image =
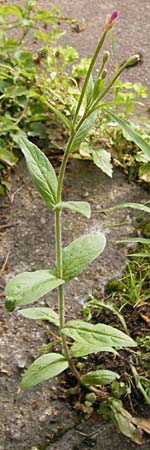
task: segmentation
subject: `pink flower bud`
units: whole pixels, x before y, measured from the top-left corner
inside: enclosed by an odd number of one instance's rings
[[[116,10],[114,10],[108,21],[109,25],[112,25],[114,21],[115,21],[118,16],[118,11]]]
[[[118,16],[118,11],[116,10],[115,9],[106,23],[105,26],[106,31],[107,31],[112,28],[113,25]]]

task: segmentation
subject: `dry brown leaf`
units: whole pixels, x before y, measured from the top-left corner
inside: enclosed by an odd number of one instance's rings
[[[140,313],[140,315],[145,322],[149,325],[150,325],[150,316],[148,316],[142,313]]]
[[[137,417],[136,420],[138,424],[146,433],[150,434],[150,418]]]

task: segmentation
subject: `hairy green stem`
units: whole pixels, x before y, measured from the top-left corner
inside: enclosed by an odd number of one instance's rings
[[[119,69],[114,76],[110,81],[104,90],[96,99],[91,108],[88,112],[88,116],[89,115],[96,110],[101,99],[105,97],[105,96],[109,91],[110,89],[113,85],[116,80],[122,72],[126,67],[128,65],[128,61],[126,61]]]
[[[70,369],[74,374],[78,381],[80,380],[80,375],[75,366],[72,360],[67,343],[65,334],[64,336],[61,331],[64,326],[65,322],[65,307],[64,290],[63,285],[58,287],[58,293],[59,315],[59,324],[61,336],[63,352],[69,364]],[[61,279],[63,279],[63,274],[62,251],[62,235],[61,214],[61,210],[55,210],[55,230],[56,252],[56,258],[57,276]],[[61,200],[63,181],[64,175],[67,162],[72,141],[75,134],[72,134],[69,140],[60,169],[58,180],[57,198],[57,202],[60,204]]]
[[[86,75],[84,83],[82,89],[80,97],[77,105],[73,121],[73,125],[75,124],[77,116],[81,106],[84,96],[89,79],[96,61],[99,53],[104,41],[108,31],[107,29],[104,29],[103,33],[100,39],[96,48],[90,64]]]
[[[57,274],[58,278],[62,279],[63,277],[62,258],[62,247],[61,228],[61,211],[57,210],[56,209],[55,216],[55,231],[56,251],[56,260]],[[64,325],[64,300],[63,287],[62,285],[58,287],[58,292],[59,308],[60,326],[60,330]]]

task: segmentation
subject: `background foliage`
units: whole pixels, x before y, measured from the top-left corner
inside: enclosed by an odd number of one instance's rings
[[[38,0],[28,0],[23,8],[14,4],[8,5],[4,4],[0,6],[0,108],[1,112],[0,121],[0,158],[1,180],[0,193],[3,193],[5,188],[10,189],[9,172],[5,169],[16,164],[18,156],[15,151],[18,147],[16,136],[24,131],[31,140],[39,145],[46,154],[52,154],[57,157],[62,152],[68,136],[68,132],[65,122],[63,126],[58,114],[55,114],[55,110],[62,112],[66,118],[72,118],[80,92],[80,84],[87,71],[90,60],[85,57],[78,61],[78,52],[73,47],[56,45],[56,40],[64,33],[61,29],[61,23],[65,21],[72,23],[73,19],[62,18],[59,7],[52,5],[50,10],[38,8]],[[150,164],[149,160],[131,139],[126,132],[102,110],[99,114],[95,125],[84,142],[78,147],[73,157],[84,159],[90,159],[109,176],[112,176],[112,161],[123,168],[131,180],[138,178],[146,182],[150,180]],[[110,106],[123,118],[129,119],[135,112],[135,106],[137,102],[142,106],[144,100],[147,96],[146,88],[139,83],[125,83],[117,80],[113,88],[113,96]],[[133,129],[138,130],[149,144],[149,123],[145,116],[140,116],[140,124],[132,123]],[[17,28],[17,36],[15,39],[14,32]]]

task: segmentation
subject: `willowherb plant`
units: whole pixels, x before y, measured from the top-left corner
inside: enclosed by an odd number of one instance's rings
[[[117,78],[129,62],[136,60],[136,54],[120,67],[110,81],[106,85],[106,74],[105,65],[109,56],[108,52],[104,52],[100,68],[96,80],[93,80],[92,73],[96,61],[106,36],[116,20],[118,14],[115,10],[106,23],[101,37],[91,60],[72,122],[59,111],[53,109],[56,114],[70,130],[70,136],[64,152],[64,156],[57,179],[54,169],[49,161],[36,145],[30,142],[24,136],[19,138],[19,144],[26,160],[29,172],[35,185],[49,209],[53,210],[55,218],[56,265],[55,272],[49,269],[22,273],[15,276],[6,286],[6,308],[12,312],[16,306],[32,304],[56,287],[58,291],[58,314],[50,308],[39,307],[23,309],[19,311],[23,316],[31,319],[46,320],[58,327],[60,337],[58,339],[62,349],[61,353],[52,352],[44,354],[35,360],[26,371],[22,379],[21,386],[24,389],[56,376],[69,367],[79,382],[87,386],[107,384],[119,377],[117,373],[107,370],[99,370],[82,375],[78,370],[74,362],[73,357],[81,357],[93,353],[102,351],[113,352],[124,347],[133,347],[137,344],[127,335],[118,329],[101,323],[94,325],[81,320],[71,320],[66,323],[65,314],[64,285],[79,274],[97,257],[101,254],[104,249],[106,242],[105,236],[101,233],[91,233],[80,237],[72,242],[66,247],[62,249],[62,228],[61,217],[64,207],[90,218],[91,210],[89,202],[67,201],[62,201],[62,190],[66,164],[71,153],[75,152],[79,145],[84,139],[94,122],[99,108],[105,106],[101,101],[110,89]],[[70,346],[67,342],[67,336],[75,342]]]

